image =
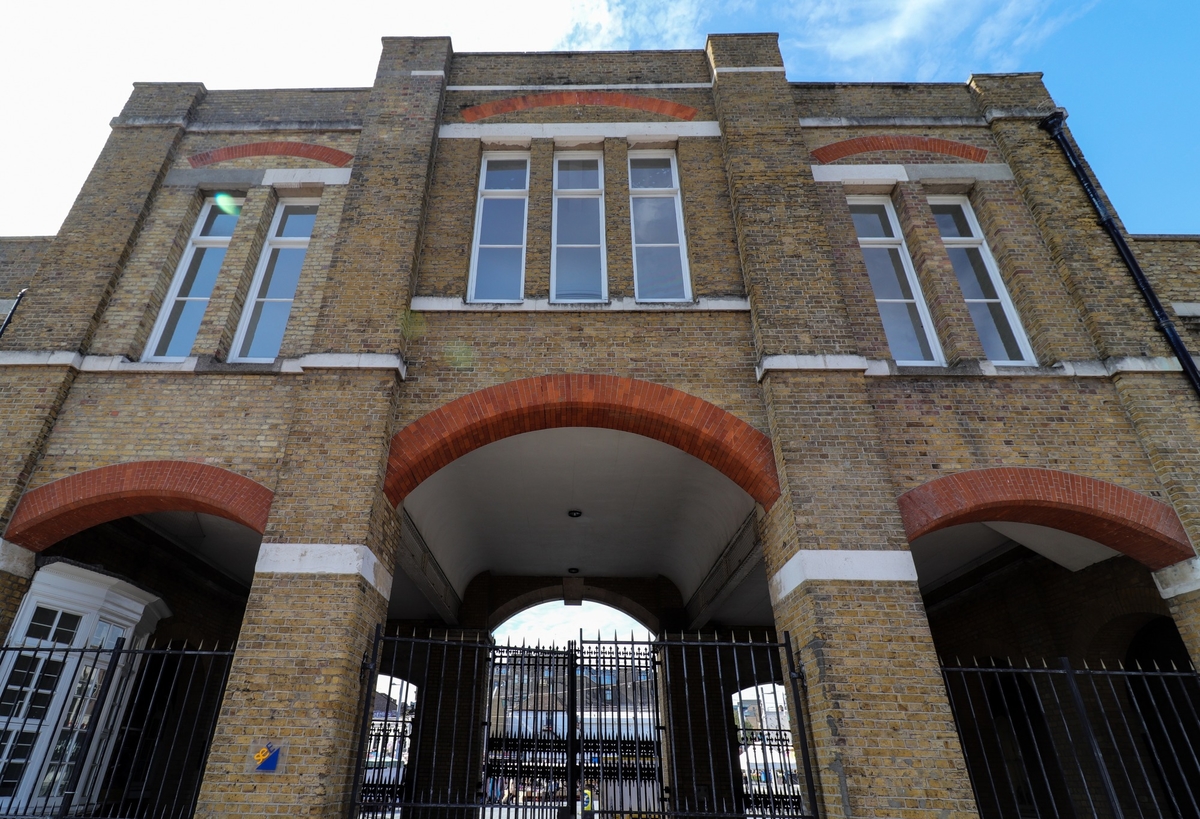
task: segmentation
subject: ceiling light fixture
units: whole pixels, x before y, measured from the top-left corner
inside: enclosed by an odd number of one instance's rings
[[[578,574],[580,570],[578,568],[572,567],[567,570],[569,574]]]
[[[574,518],[578,518],[582,516],[582,511],[577,509],[572,509],[567,512],[569,517]]]

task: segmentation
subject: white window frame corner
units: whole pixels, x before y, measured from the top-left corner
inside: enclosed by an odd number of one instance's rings
[[[894,233],[893,237],[855,237],[860,248],[873,246],[886,247],[899,243],[901,261],[913,293],[918,313],[926,329],[926,339],[934,356],[933,360],[893,360],[897,366],[914,367],[946,367],[946,358],[931,315],[899,218],[890,196],[883,194],[851,194],[846,197],[848,206],[857,205],[884,205]]]
[[[988,360],[992,365],[1004,367],[1026,367],[1038,365],[1037,358],[996,259],[991,251],[984,233],[968,196],[961,194],[939,194],[926,197],[930,205],[960,205],[974,235],[970,237],[940,237],[945,247],[974,247],[978,248],[1012,332],[1024,358],[1020,360]]]
[[[183,356],[156,356],[152,352],[160,342],[171,312],[177,299],[185,275],[198,248],[229,247],[233,237],[202,237],[200,233],[212,209],[216,204],[216,196],[206,196],[188,237],[187,244],[175,269],[171,282],[159,308],[158,314],[140,360],[146,362],[168,362],[175,363],[185,361],[192,350]],[[234,201],[240,207],[244,207],[245,201],[244,197],[236,197]]]
[[[628,183],[629,199],[631,251],[634,283],[635,303],[659,304],[666,303],[693,303],[695,299],[691,277],[686,225],[682,205],[682,189],[676,149],[633,149],[627,152],[626,170]],[[674,198],[679,236],[684,297],[676,299],[643,299],[639,292],[639,279],[637,269],[636,239],[632,201],[636,191],[649,191],[651,196],[659,196],[663,198],[670,196]],[[645,158],[669,158],[671,165],[673,187],[669,189],[665,188],[633,188],[631,160]]]
[[[278,358],[278,354],[272,358],[240,357],[237,352],[244,342],[248,327],[272,250],[278,248],[286,248],[303,246],[306,250],[311,246],[312,235],[301,240],[293,237],[275,237],[286,206],[316,206],[320,216],[321,197],[278,197],[262,246],[252,279],[244,300],[240,317],[227,359],[228,363],[251,364],[272,364]],[[304,263],[308,262],[307,252]]]
[[[550,273],[550,302],[562,304],[609,304],[609,287],[607,261],[606,199],[604,154],[602,150],[564,150],[553,153],[552,180],[552,195]],[[560,194],[558,183],[559,174],[558,163],[560,159],[598,159],[600,214],[601,297],[597,299],[562,299],[557,297],[557,270],[558,230],[557,205]],[[594,189],[579,193],[567,192],[565,198],[596,198],[597,194]],[[528,218],[528,202],[526,212],[526,222]]]
[[[481,153],[477,187],[477,198],[473,230],[467,287],[465,302],[483,304],[523,304],[525,300],[525,290],[528,248],[528,229],[532,167],[532,151],[506,151],[486,150]],[[523,198],[525,202],[522,232],[522,244],[520,286],[520,299],[480,299],[475,297],[484,198]],[[523,190],[501,190],[485,192],[487,162],[492,159],[524,159],[526,163],[526,183]]]

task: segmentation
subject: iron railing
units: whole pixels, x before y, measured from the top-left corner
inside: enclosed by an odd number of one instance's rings
[[[805,730],[794,706],[801,701],[800,680],[788,641],[673,636],[655,640],[581,640],[563,647],[495,646],[484,632],[415,636],[386,636],[379,630],[372,654],[364,663],[364,691],[359,753],[351,816],[467,816],[483,819],[550,819],[579,813],[596,817],[816,817],[816,796]]]
[[[0,816],[137,817],[141,819],[185,819],[192,815],[232,658],[233,650],[176,647],[126,649],[119,640],[114,647],[74,648],[47,647],[0,647],[0,809]]]
[[[1063,657],[1054,663],[946,665],[943,674],[979,808],[984,819],[1048,819],[1052,817],[1120,819],[1194,819],[1200,816],[1200,677],[1192,669],[1077,668]]]

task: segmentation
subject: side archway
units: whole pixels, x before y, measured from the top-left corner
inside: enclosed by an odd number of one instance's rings
[[[397,505],[426,478],[459,457],[501,439],[528,432],[565,427],[595,427],[625,431],[662,441],[694,456],[726,475],[768,511],[781,494],[770,438],[732,414],[704,400],[678,390],[653,383],[614,376],[563,374],[517,380],[465,395],[412,422],[392,438],[384,490],[393,505]]]
[[[41,551],[65,538],[94,526],[124,517],[163,511],[194,511],[224,517],[263,534],[274,493],[255,481],[225,469],[196,462],[162,460],[130,462],[102,467],[65,477],[26,492],[18,504],[4,538],[32,551]]]
[[[939,478],[902,494],[898,502],[909,542],[937,530],[965,523],[992,521],[1009,521],[1034,524],[1066,531],[1095,541],[1123,553],[1156,570],[1195,556],[1182,524],[1172,506],[1118,485],[1072,473],[1046,469],[1005,467],[962,472]]]

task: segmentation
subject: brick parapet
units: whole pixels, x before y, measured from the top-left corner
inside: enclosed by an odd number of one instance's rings
[[[865,82],[831,83],[799,82],[790,84],[798,112],[801,117],[873,118],[878,117],[951,117],[970,118],[979,117],[981,113],[966,83],[886,83]]]
[[[704,50],[688,50],[649,52],[618,52],[530,53],[526,52],[490,53],[458,53],[453,55],[448,72],[449,86],[627,84],[650,83],[707,83],[711,78]]]
[[[20,310],[0,341],[0,350],[46,350],[87,351],[104,310],[121,275],[184,131],[181,124],[156,127],[114,129],[67,217],[58,237],[44,256]],[[126,117],[148,109],[156,116],[185,116],[203,95],[202,85],[137,85],[122,115]]]
[[[413,71],[448,71],[451,53],[449,38],[386,38],[377,77],[363,116],[363,130],[329,270],[329,277],[313,342],[314,352],[396,353],[404,346],[397,318],[407,308],[419,262],[419,250],[445,80],[443,75],[412,75]]]

